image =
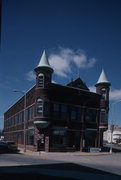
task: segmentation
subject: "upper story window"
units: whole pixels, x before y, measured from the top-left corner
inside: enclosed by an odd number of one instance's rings
[[[54,118],[55,118],[59,119],[60,117],[60,111],[59,106],[60,108],[59,104],[54,104],[53,107],[53,114]]]
[[[82,108],[78,108],[78,121],[82,122],[80,121],[82,121],[83,109]]]
[[[40,73],[38,76],[38,87],[44,87],[44,74]]]
[[[67,106],[66,105],[62,105],[61,107],[61,111],[62,113],[66,113],[67,111]]]
[[[86,109],[85,112],[85,121],[89,123],[92,122],[96,122],[96,117],[97,113],[96,109]]]
[[[77,108],[72,108],[71,113],[71,120],[73,121],[77,120]]]
[[[103,123],[107,123],[108,120],[106,110],[105,109],[101,109],[100,116],[100,122]]]
[[[54,112],[59,112],[59,104],[54,104]]]
[[[49,103],[45,103],[44,106],[44,116],[49,116],[50,114],[50,104]]]
[[[68,109],[66,105],[61,105],[61,119],[63,120],[67,120],[67,113]]]
[[[102,88],[101,91],[102,98],[105,100],[107,99],[107,90],[104,88]]]
[[[46,74],[45,77],[45,85],[48,85],[51,81],[51,75],[50,74]]]
[[[43,114],[43,100],[41,99],[37,99],[37,114],[38,116],[42,116]]]

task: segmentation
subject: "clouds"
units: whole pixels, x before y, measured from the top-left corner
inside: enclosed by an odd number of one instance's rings
[[[49,61],[54,70],[54,72],[57,76],[61,76],[62,77],[67,78],[69,74],[73,73],[73,68],[79,69],[77,68],[84,69],[92,68],[95,64],[97,60],[93,57],[94,58],[88,58],[85,52],[79,49],[76,51],[73,50],[69,48],[64,48],[60,47],[54,54],[54,52],[50,54],[49,59]]]
[[[91,92],[96,92],[96,88],[94,86],[90,86],[89,88]]]
[[[121,99],[121,89],[115,89],[111,88],[109,95],[110,102],[111,101],[116,101]],[[90,86],[92,87],[89,87],[90,91],[92,92],[96,92],[96,88],[94,86]]]
[[[30,81],[35,81],[36,77],[33,71],[29,71],[26,75],[27,80]]]
[[[50,64],[54,70],[54,73],[58,76],[64,78],[70,78],[70,76],[69,75],[74,73],[74,70],[75,68],[77,72],[80,69],[87,69],[92,68],[95,64],[97,60],[93,57],[94,58],[88,58],[86,54],[83,50],[79,49],[75,51],[73,49],[60,47],[56,49],[56,51],[51,52],[48,59]],[[35,81],[35,75],[33,71],[29,71],[26,75],[26,79],[29,81]]]
[[[110,100],[116,101],[121,99],[121,89],[111,89],[109,97],[110,97]]]

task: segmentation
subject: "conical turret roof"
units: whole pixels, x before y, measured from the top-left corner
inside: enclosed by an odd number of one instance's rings
[[[98,80],[96,84],[96,85],[101,83],[105,83],[110,84],[110,82],[108,81],[104,71],[104,69],[102,69],[102,71]]]
[[[53,70],[49,63],[45,50],[44,50],[38,65],[35,69],[35,70],[39,68],[47,68],[53,72]]]

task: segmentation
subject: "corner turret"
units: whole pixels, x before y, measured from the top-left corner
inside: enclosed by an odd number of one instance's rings
[[[109,92],[111,83],[107,80],[107,78],[103,69],[102,70],[102,71],[98,80],[95,86],[96,86],[96,93],[100,94],[102,97],[102,99],[106,101],[108,106],[109,101]]]
[[[39,63],[37,67],[34,69],[36,73],[36,86],[42,88],[46,87],[46,85],[50,83],[52,78],[52,74],[54,70],[53,69],[50,65],[46,54],[45,50],[44,50]]]
[[[96,86],[96,93],[100,94],[101,95],[100,104],[100,113],[99,128],[99,139],[100,139],[99,143],[99,147],[102,147],[103,145],[103,132],[107,130],[108,126],[108,120],[109,104],[109,95],[110,87],[111,83],[108,81],[104,71],[103,69],[98,80],[95,86]]]

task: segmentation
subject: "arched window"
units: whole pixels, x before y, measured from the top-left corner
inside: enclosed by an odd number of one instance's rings
[[[101,91],[102,99],[106,100],[107,98],[107,90],[104,88],[102,88]]]
[[[43,87],[44,85],[44,74],[40,73],[38,76],[38,87]]]
[[[39,98],[38,100],[37,98],[37,116],[42,116],[43,114],[43,100]]]

